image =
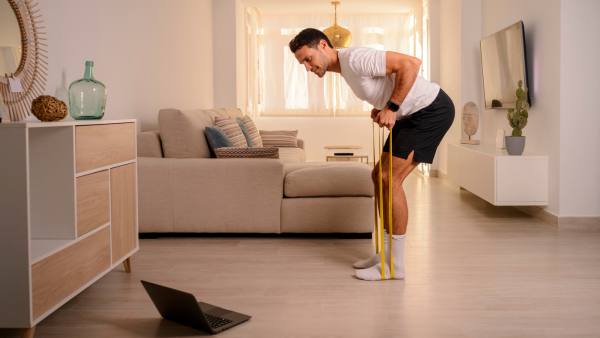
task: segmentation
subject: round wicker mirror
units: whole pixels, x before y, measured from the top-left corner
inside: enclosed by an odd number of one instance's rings
[[[7,1],[0,1],[0,74],[11,74],[15,72],[20,64],[22,47],[20,28],[15,14]]]
[[[9,72],[15,68],[7,67],[2,75],[0,73],[0,94],[8,110],[9,120],[18,121],[25,119],[30,113],[32,100],[44,92],[47,74],[47,66],[46,38],[43,30],[40,10],[35,0],[0,0],[7,3],[14,13],[20,34],[20,49],[13,46],[4,46],[17,50],[13,52],[7,47],[5,53],[0,54],[0,57],[7,58],[12,57],[16,70]],[[10,25],[10,21],[6,19],[6,24]]]

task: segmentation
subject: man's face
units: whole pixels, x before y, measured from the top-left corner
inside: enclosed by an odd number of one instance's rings
[[[304,65],[307,71],[311,71],[321,78],[325,75],[328,65],[328,60],[322,46],[323,41],[314,48],[308,46],[304,46],[299,49],[295,51],[295,56],[299,63]]]

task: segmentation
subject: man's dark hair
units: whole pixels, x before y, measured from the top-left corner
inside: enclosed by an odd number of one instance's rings
[[[307,46],[311,48],[315,48],[321,40],[325,40],[329,46],[329,47],[333,48],[332,44],[326,35],[321,31],[317,29],[311,28],[306,28],[299,33],[289,42],[289,46],[293,54],[294,53],[303,46]]]

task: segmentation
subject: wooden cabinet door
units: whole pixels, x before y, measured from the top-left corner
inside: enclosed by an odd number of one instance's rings
[[[75,131],[75,153],[76,171],[77,173],[136,159],[136,154],[135,142],[136,136],[136,128],[134,123],[116,123],[114,124],[92,125],[76,126]]]
[[[110,255],[108,226],[94,234],[34,264],[31,271],[32,281],[32,308],[33,319],[35,319],[62,302],[73,293],[94,279],[97,275],[110,268]]]
[[[103,171],[76,178],[77,204],[77,236],[81,236],[98,227],[109,223],[109,171]]]
[[[110,169],[111,211],[111,231],[112,253],[112,260],[113,264],[117,262],[138,247],[137,219],[137,198],[136,193],[137,171],[136,164],[129,164],[122,166]]]

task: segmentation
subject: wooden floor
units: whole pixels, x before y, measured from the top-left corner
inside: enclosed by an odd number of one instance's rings
[[[406,281],[366,282],[352,278],[351,262],[370,253],[371,242],[367,239],[258,238],[174,238],[141,240],[141,250],[133,259],[133,273],[129,275],[117,268],[44,321],[37,328],[36,337],[190,337],[204,334],[161,319],[140,284],[141,278],[189,291],[201,300],[252,315],[250,322],[222,333],[219,337],[341,337],[600,337],[600,232],[585,230],[567,230],[543,223],[511,208],[496,208],[444,180],[413,175],[407,181],[407,193],[411,211],[406,253]],[[15,336],[13,331],[2,330],[0,336]]]

